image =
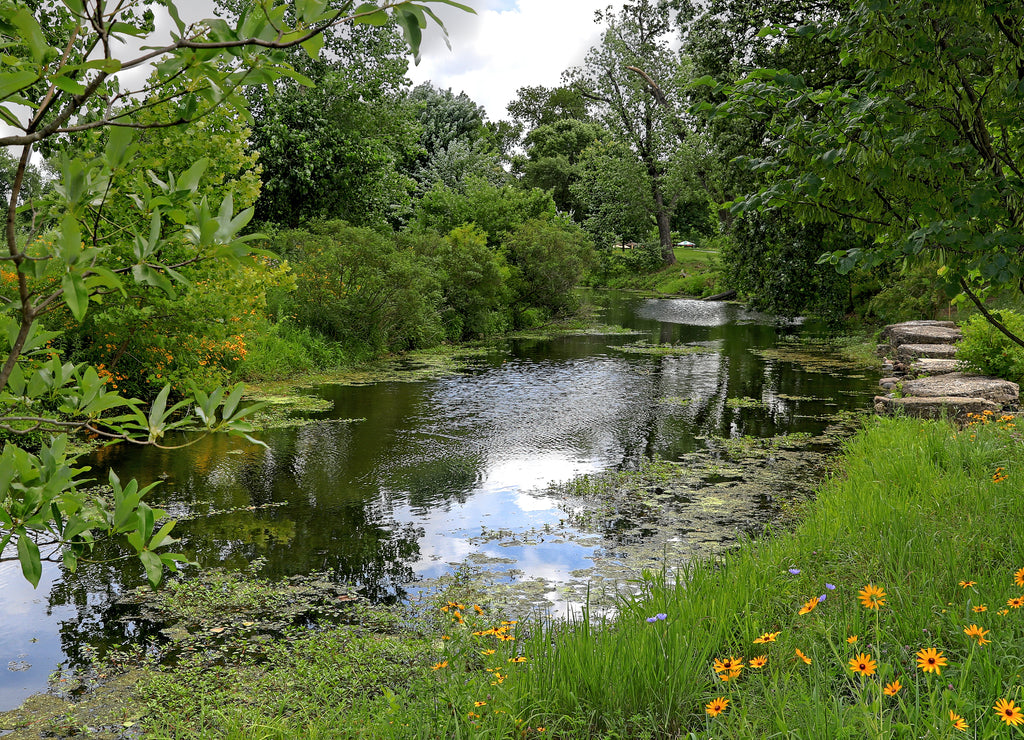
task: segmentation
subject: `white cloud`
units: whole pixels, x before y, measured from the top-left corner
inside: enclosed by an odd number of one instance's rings
[[[475,16],[450,8],[436,7],[448,30],[452,51],[446,48],[437,29],[432,27],[425,31],[420,64],[410,68],[409,75],[416,84],[428,81],[441,88],[451,88],[455,93],[464,92],[486,109],[490,120],[507,118],[506,105],[516,97],[517,88],[530,85],[557,86],[565,68],[581,63],[588,50],[599,40],[601,29],[594,21],[594,12],[609,6],[608,0],[467,0],[477,11]]]

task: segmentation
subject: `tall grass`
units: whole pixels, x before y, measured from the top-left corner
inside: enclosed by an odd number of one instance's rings
[[[443,634],[419,644],[416,656],[396,652],[407,665],[397,673],[390,662],[377,663],[380,681],[361,673],[355,693],[332,681],[328,691],[310,691],[311,678],[350,673],[328,668],[313,639],[304,645],[312,655],[281,654],[281,669],[302,677],[297,692],[277,677],[276,707],[221,701],[213,737],[505,738],[776,738],[1005,737],[1020,733],[1024,644],[1024,589],[1024,470],[1019,462],[1022,440],[1012,419],[985,418],[962,430],[941,422],[877,419],[847,444],[841,463],[795,529],[750,541],[716,559],[688,564],[666,563],[662,572],[644,572],[614,617],[511,625],[469,603],[446,603],[437,614]],[[731,675],[723,666],[730,661],[742,667]],[[935,656],[937,671],[922,669]],[[163,716],[164,729],[176,718]]]

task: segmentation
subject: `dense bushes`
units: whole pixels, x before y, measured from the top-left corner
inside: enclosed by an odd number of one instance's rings
[[[986,375],[992,375],[1020,383],[1024,380],[1024,349],[1014,343],[981,315],[975,315],[970,318],[963,327],[963,337],[957,347],[957,358],[971,369]],[[1024,337],[1024,316],[1010,310],[993,311],[994,316],[1010,331],[1018,337]]]

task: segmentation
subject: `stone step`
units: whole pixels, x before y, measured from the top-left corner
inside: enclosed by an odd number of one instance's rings
[[[905,325],[892,325],[888,330],[887,337],[891,346],[895,348],[908,344],[952,344],[962,338],[962,332],[954,326],[918,325],[909,326]]]
[[[944,418],[966,419],[968,414],[979,415],[986,411],[997,413],[1001,411],[1001,405],[983,398],[949,396],[945,397],[915,397],[893,398],[877,395],[874,400],[875,411],[879,414],[894,414],[898,411],[910,417],[935,419]]]
[[[954,372],[916,379],[903,381],[901,391],[906,396],[930,398],[960,397],[981,398],[1000,405],[1015,405],[1019,398],[1019,384],[993,377]]]
[[[951,359],[955,356],[956,348],[954,344],[902,344],[896,350],[896,356],[897,360],[906,364],[910,364],[917,360],[922,358]]]
[[[954,359],[928,358],[922,358],[912,363],[909,368],[912,373],[917,376],[934,375],[938,375],[956,372],[959,368],[959,362]]]

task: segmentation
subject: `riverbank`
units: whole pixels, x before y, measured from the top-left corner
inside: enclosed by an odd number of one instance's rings
[[[454,590],[416,622],[378,610],[353,612],[352,624],[293,632],[252,652],[252,658],[232,666],[204,649],[183,655],[175,666],[135,674],[133,710],[122,708],[118,737],[292,738],[593,737],[769,736],[838,737],[948,735],[954,714],[987,738],[1005,727],[992,708],[999,699],[1021,703],[1017,646],[1024,634],[1019,602],[1024,561],[1019,433],[1011,420],[990,420],[959,430],[943,423],[876,418],[852,440],[816,499],[802,506],[799,525],[747,543],[723,556],[683,566],[677,573],[647,571],[639,581],[640,595],[624,603],[618,616],[606,622],[502,624],[505,615],[491,613],[484,594]],[[720,681],[714,662],[730,660],[744,665],[732,681]],[[871,585],[885,592],[867,610],[857,595]],[[923,672],[918,652],[938,659],[938,672]],[[39,737],[24,730],[10,737]]]

